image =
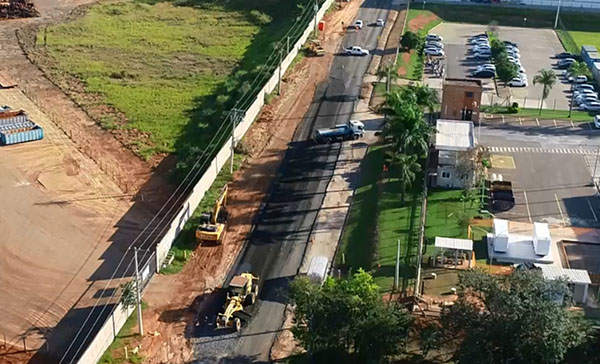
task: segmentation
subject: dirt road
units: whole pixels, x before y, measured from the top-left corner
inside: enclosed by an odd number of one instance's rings
[[[142,344],[147,363],[161,363],[167,360],[172,363],[184,362],[194,357],[188,341],[196,323],[194,319],[213,290],[221,284],[247,238],[254,221],[256,213],[263,201],[291,140],[295,130],[313,101],[313,94],[318,84],[326,78],[335,53],[339,47],[343,35],[342,24],[350,24],[356,15],[360,2],[347,3],[343,9],[326,15],[326,31],[322,41],[327,52],[324,57],[303,59],[290,74],[285,75],[282,87],[282,96],[264,108],[262,113],[245,138],[245,143],[252,148],[252,156],[236,174],[230,188],[229,208],[230,218],[226,242],[222,247],[200,247],[182,273],[171,276],[156,276],[144,298],[150,306],[144,313],[149,332],[158,331],[162,335],[146,338]]]

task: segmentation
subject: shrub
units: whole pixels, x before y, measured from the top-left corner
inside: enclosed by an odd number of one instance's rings
[[[520,109],[519,108],[519,104],[517,102],[513,102],[508,108],[508,112],[511,113],[518,113]]]
[[[251,18],[253,22],[259,25],[266,25],[272,22],[272,17],[258,10],[251,10],[250,13]]]

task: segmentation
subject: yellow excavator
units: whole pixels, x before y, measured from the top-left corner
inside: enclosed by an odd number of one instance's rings
[[[222,189],[217,199],[216,200],[212,211],[202,213],[200,217],[200,223],[196,230],[196,238],[199,244],[206,242],[211,243],[221,244],[223,240],[226,230],[226,223],[228,215],[226,208],[228,190],[228,186],[226,184]]]
[[[242,321],[247,321],[251,316],[248,312],[244,311],[245,308],[254,304],[258,295],[259,284],[258,284],[259,278],[248,272],[236,276],[232,279],[229,285],[229,289],[224,307],[224,312],[217,315],[216,324],[217,329],[230,328],[234,328],[236,332],[241,330]]]

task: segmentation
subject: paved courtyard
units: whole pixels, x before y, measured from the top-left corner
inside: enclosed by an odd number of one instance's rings
[[[592,174],[595,168],[598,176],[598,151],[600,147],[597,130],[578,125],[543,123],[539,122],[534,125],[503,123],[485,123],[476,130],[480,143],[488,147],[492,157],[492,167],[489,173],[499,175],[503,180],[512,182],[516,207],[496,215],[512,220],[528,222],[544,222],[569,226],[577,226],[600,227],[600,201],[596,188],[592,182]],[[502,164],[498,163],[494,166],[494,159],[502,160]]]

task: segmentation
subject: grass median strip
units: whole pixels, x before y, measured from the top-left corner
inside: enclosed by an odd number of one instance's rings
[[[522,108],[516,113],[509,113],[506,107],[501,107],[496,106],[492,107],[485,107],[480,111],[483,113],[503,115],[506,117],[526,117],[537,118],[540,120],[565,119],[569,119],[575,122],[588,122],[593,121],[594,115],[584,111],[572,110],[570,118],[568,110],[554,110],[542,109],[541,116],[539,113],[539,109],[526,108]]]
[[[422,80],[424,55],[415,50],[413,50],[408,53],[403,51],[402,50],[398,56],[396,67],[397,66],[399,77],[414,80]],[[439,24],[442,20],[428,10],[410,9],[407,15],[407,30],[419,33],[422,36],[426,35],[432,28]]]

